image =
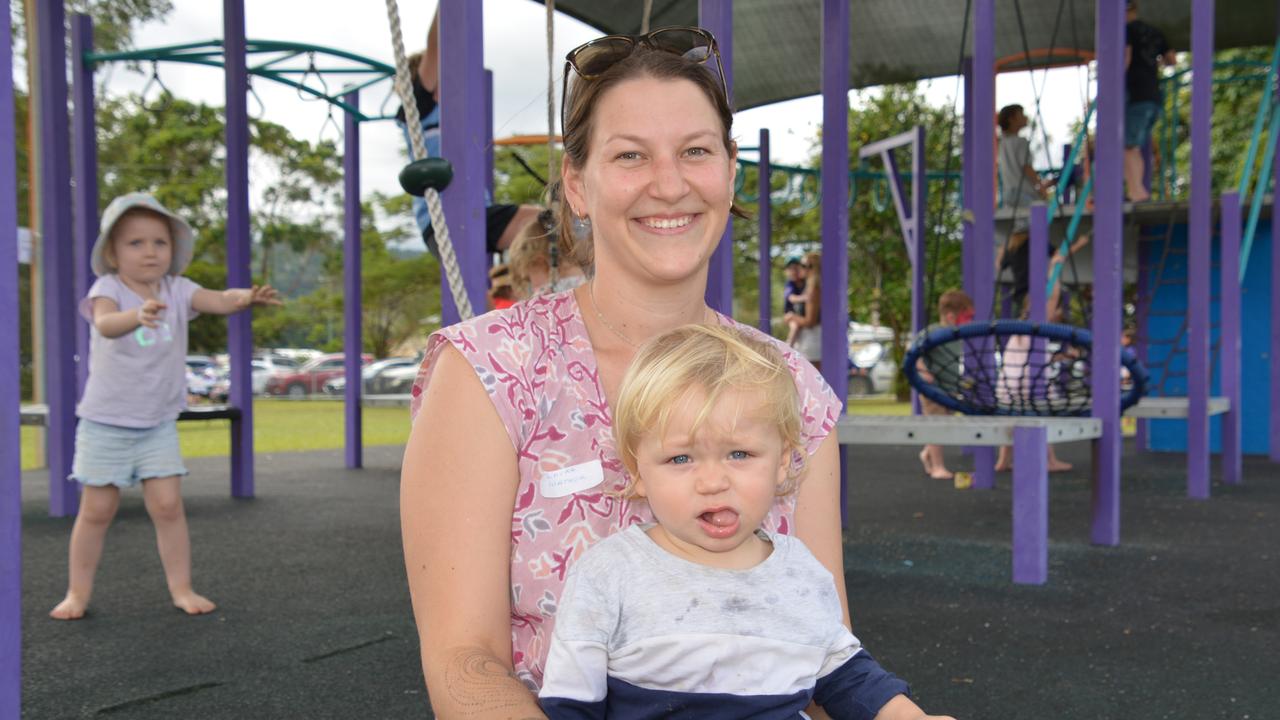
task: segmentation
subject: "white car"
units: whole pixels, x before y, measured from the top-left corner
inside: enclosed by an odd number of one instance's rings
[[[850,322],[848,330],[849,358],[849,394],[853,396],[864,396],[892,392],[897,370],[891,351],[894,334],[891,328],[860,323]]]

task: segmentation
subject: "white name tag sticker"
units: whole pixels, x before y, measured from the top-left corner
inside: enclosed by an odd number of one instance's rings
[[[602,464],[599,459],[556,470],[543,473],[540,482],[540,491],[542,496],[548,498],[557,498],[567,496],[598,485],[603,481],[603,469]]]

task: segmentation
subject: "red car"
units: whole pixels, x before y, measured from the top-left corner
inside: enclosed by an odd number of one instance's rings
[[[289,370],[271,375],[267,380],[265,390],[268,395],[284,395],[297,398],[321,392],[326,381],[342,375],[344,371],[344,354],[328,354],[316,357],[295,370]],[[373,355],[363,354],[360,363],[365,366],[373,360]]]

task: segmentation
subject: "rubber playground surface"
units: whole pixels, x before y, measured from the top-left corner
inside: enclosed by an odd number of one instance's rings
[[[846,533],[846,565],[855,632],[883,664],[912,683],[916,698],[928,711],[970,718],[1277,718],[1280,710],[1280,466],[1246,456],[1243,486],[1214,485],[1211,501],[1188,501],[1181,455],[1125,454],[1121,546],[1089,545],[1089,444],[1057,446],[1076,470],[1051,477],[1050,577],[1045,586],[1016,586],[1009,583],[1010,475],[1001,474],[995,491],[959,490],[924,476],[910,448],[859,447],[849,499],[851,527]],[[229,499],[226,458],[192,458],[185,496],[193,543],[196,588],[221,605],[212,615],[190,619],[170,606],[140,491],[126,493],[108,539],[89,619],[66,624],[46,617],[65,589],[67,545],[72,519],[48,519],[44,472],[24,474],[23,718],[430,718],[400,550],[398,506],[399,449],[367,449],[365,470],[345,471],[340,451],[259,455],[256,499]],[[948,465],[968,470],[968,460],[949,448]]]

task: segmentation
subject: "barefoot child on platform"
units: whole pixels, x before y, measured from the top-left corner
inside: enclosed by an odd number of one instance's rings
[[[49,613],[54,619],[77,619],[85,616],[107,531],[118,507],[121,489],[142,484],[145,506],[155,526],[158,550],[173,604],[190,615],[208,613],[217,607],[192,587],[190,541],[179,484],[186,471],[180,453],[175,421],[186,404],[185,362],[189,321],[199,313],[231,314],[259,304],[280,305],[276,291],[269,286],[211,291],[180,275],[193,258],[192,228],[148,194],[133,193],[116,198],[106,209],[90,259],[97,279],[80,305],[80,313],[91,325],[89,376],[76,413],[79,418],[71,478],[84,487],[70,542],[69,585],[65,598]]]

